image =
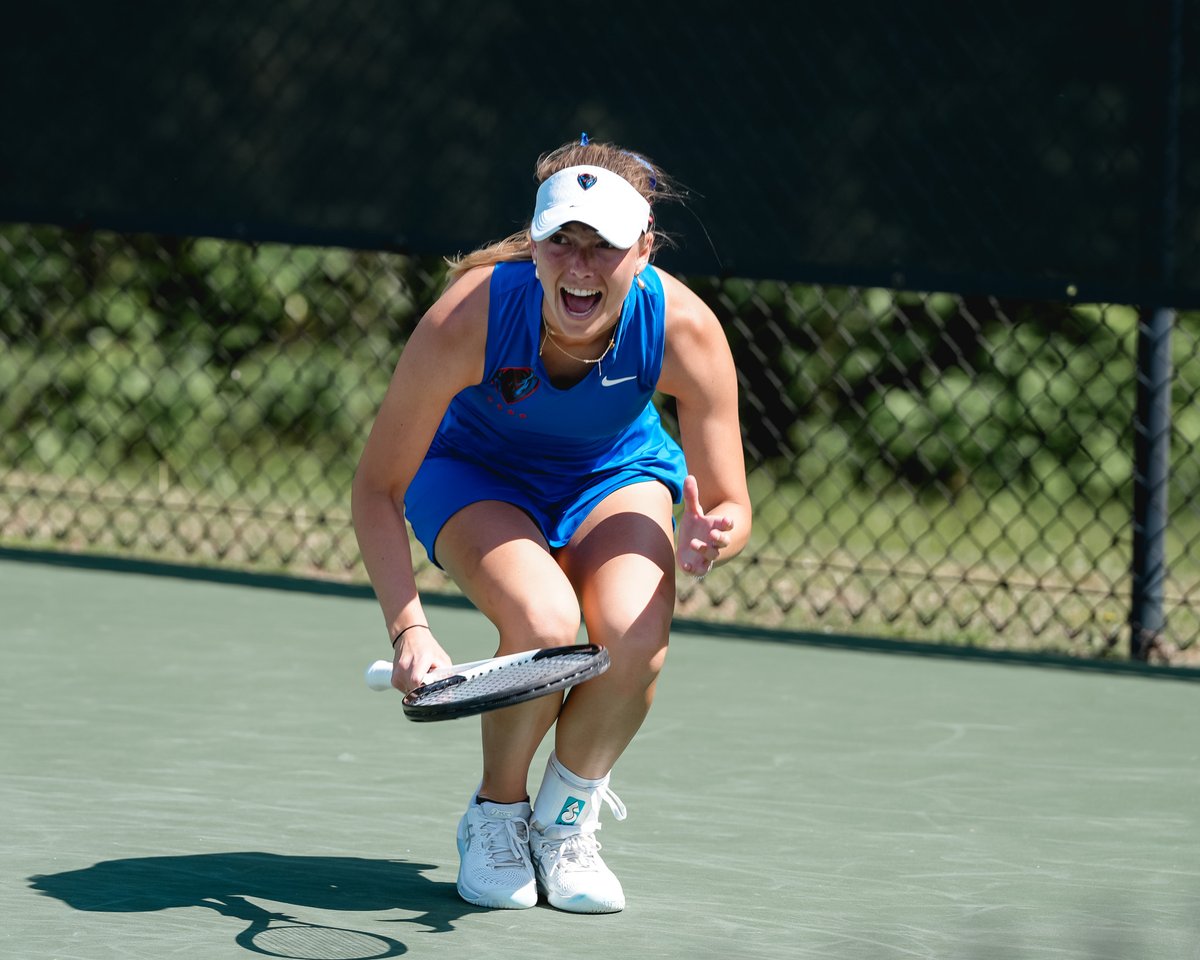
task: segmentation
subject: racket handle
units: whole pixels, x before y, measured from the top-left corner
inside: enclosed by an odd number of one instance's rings
[[[366,670],[366,683],[372,690],[381,691],[392,689],[391,678],[393,669],[393,665],[391,661],[381,659],[372,663]],[[452,666],[440,671],[435,671],[426,675],[426,683],[448,676],[452,676],[463,668]],[[468,664],[467,667],[474,667],[489,661],[479,661],[479,664]]]
[[[451,665],[438,670],[434,670],[425,675],[423,683],[428,683],[454,676],[463,676],[469,679],[476,675],[482,675],[509,664],[527,660],[539,651],[535,649],[520,653],[499,657],[493,657],[461,664]],[[383,691],[391,688],[392,662],[387,660],[377,660],[368,667],[366,673],[366,683],[372,690]]]
[[[367,668],[365,677],[367,685],[373,690],[382,691],[391,689],[391,678],[393,666],[392,662],[387,660],[377,660]]]

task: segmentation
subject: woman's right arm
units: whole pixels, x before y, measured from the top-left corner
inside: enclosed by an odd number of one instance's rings
[[[462,389],[480,381],[485,361],[490,267],[472,270],[452,285],[421,319],[403,350],[361,456],[352,486],[352,518],[363,561],[382,609],[391,639],[410,626],[428,624],[417,591],[403,505],[405,492],[422,461],[450,401]],[[406,691],[415,687],[426,672],[451,662],[430,631],[420,626],[407,631],[395,649],[393,684]]]

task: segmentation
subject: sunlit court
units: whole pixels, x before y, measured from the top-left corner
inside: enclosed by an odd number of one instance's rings
[[[669,669],[645,732],[613,773],[630,815],[601,831],[608,861],[620,870],[630,903],[622,914],[582,921],[545,906],[518,912],[475,909],[456,897],[452,822],[468,790],[479,750],[476,719],[414,725],[402,716],[399,694],[370,692],[361,671],[373,657],[377,610],[369,598],[237,582],[0,560],[0,642],[4,649],[2,799],[6,825],[2,898],[7,952],[20,957],[226,957],[527,956],[530,942],[573,938],[570,955],[675,957],[962,958],[1190,959],[1195,954],[1200,861],[1194,683],[1154,675],[866,649],[683,627],[673,633]],[[487,621],[460,604],[434,607],[436,622],[463,655],[491,653]]]

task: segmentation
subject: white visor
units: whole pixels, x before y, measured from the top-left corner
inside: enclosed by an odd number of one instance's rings
[[[592,227],[607,241],[617,248],[628,249],[635,244],[650,223],[650,204],[630,183],[615,173],[601,167],[583,165],[566,168],[549,177],[539,186],[531,226],[531,237],[536,241],[544,240],[573,220]]]

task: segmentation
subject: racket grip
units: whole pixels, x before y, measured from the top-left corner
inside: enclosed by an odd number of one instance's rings
[[[383,691],[391,688],[391,678],[393,666],[392,661],[382,660],[377,660],[368,667],[365,675],[366,683],[372,690]]]

